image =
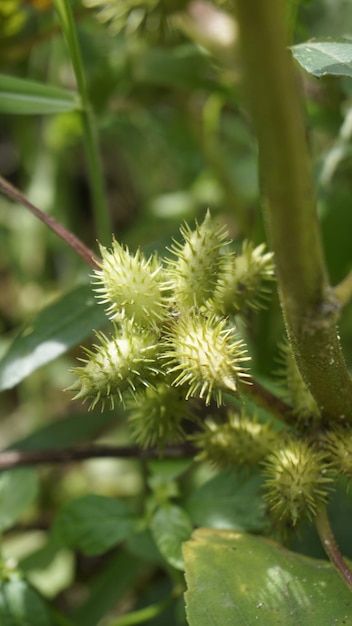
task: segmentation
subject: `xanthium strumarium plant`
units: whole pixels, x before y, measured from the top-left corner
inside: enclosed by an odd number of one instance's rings
[[[283,365],[281,369],[286,381],[286,397],[292,406],[296,424],[278,430],[271,421],[264,423],[244,411],[236,412],[233,407],[226,408],[226,394],[240,395],[251,385],[246,344],[238,330],[238,319],[264,307],[274,276],[273,256],[262,244],[256,247],[245,241],[240,253],[233,252],[226,228],[217,226],[208,211],[203,222],[192,230],[187,224],[181,227],[182,242],[175,241],[168,251],[172,255],[160,260],[157,255],[146,258],[139,249],[134,255],[114,239],[110,250],[100,246],[102,262],[92,278],[96,294],[112,323],[111,336],[96,332],[98,343],[86,351],[82,366],[74,368],[77,379],[70,388],[77,399],[90,402],[90,408],[108,403],[112,409],[117,401],[127,407],[132,435],[140,446],[163,446],[173,442],[190,440],[198,451],[197,459],[209,461],[219,467],[261,468],[264,478],[264,496],[273,519],[293,526],[305,515],[312,518],[327,499],[334,480],[334,468],[340,468],[349,477],[352,473],[352,441],[348,444],[351,451],[346,459],[344,431],[334,431],[313,439],[311,426],[319,423],[319,409],[305,385],[288,347],[283,350]],[[192,429],[187,428],[187,422],[193,422]]]

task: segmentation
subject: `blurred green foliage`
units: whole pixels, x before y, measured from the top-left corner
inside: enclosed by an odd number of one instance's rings
[[[251,122],[243,98],[236,26],[232,16],[232,0],[217,3],[153,0],[123,2],[74,1],[73,6],[91,106],[96,118],[107,198],[114,236],[135,251],[139,246],[147,253],[170,246],[182,220],[202,219],[207,208],[229,227],[235,250],[248,238],[256,245],[266,239],[260,208],[256,145]],[[181,542],[189,536],[192,524],[254,532],[266,526],[257,496],[258,479],[253,477],[242,498],[228,491],[231,484],[238,494],[246,483],[240,475],[228,477],[208,466],[180,460],[153,464],[143,459],[120,460],[104,459],[24,471],[23,485],[30,484],[24,514],[17,501],[12,530],[0,510],[0,526],[7,529],[1,546],[4,563],[15,558],[19,566],[6,571],[0,591],[0,624],[23,624],[22,615],[1,614],[1,606],[14,587],[38,613],[28,625],[119,626],[118,616],[155,604],[168,595],[172,601],[161,616],[153,615],[148,624],[185,625],[184,609],[177,600],[183,590]],[[52,114],[0,114],[0,173],[23,191],[32,202],[63,223],[94,250],[98,251],[79,109]],[[21,206],[0,197],[0,356],[4,355],[17,333],[28,334],[43,308],[53,306],[55,328],[61,318],[65,292],[88,294],[89,270],[78,257]],[[351,269],[352,195],[352,78],[326,76],[318,79],[296,66],[303,87],[309,139],[314,159],[319,215],[331,284],[339,283]],[[2,447],[34,450],[94,442],[120,445],[131,443],[122,410],[108,414],[77,415],[82,409],[61,391],[73,381],[68,371],[79,351],[74,346],[86,336],[76,319],[76,341],[70,339],[62,350],[48,346],[47,367],[34,371],[16,387],[3,391],[0,415]],[[7,0],[0,5],[0,74],[76,91],[72,68],[52,5],[46,2]],[[71,550],[72,542],[59,540],[61,519],[70,533],[77,523],[66,501],[91,493],[91,498],[118,497],[131,515],[124,533],[106,538],[104,525],[95,540],[102,547],[98,555]],[[348,37],[347,26],[352,23],[352,1],[311,0],[307,2],[286,0],[295,44],[316,37]],[[254,374],[271,387],[284,330],[277,295],[273,296],[266,311],[248,317],[244,330],[252,358]],[[346,361],[352,367],[352,311],[350,303],[341,313],[340,330]],[[336,508],[340,511],[341,549],[346,551],[350,542],[346,527],[345,495],[335,494]],[[309,534],[304,529],[291,545],[303,553],[315,555]],[[0,496],[8,507],[8,484],[15,486],[19,476],[1,475]],[[99,312],[89,311],[95,328],[99,326]],[[169,527],[172,520],[176,532],[162,535],[160,528]],[[56,534],[49,531],[56,517]],[[255,506],[247,511],[249,495]],[[53,357],[66,351],[56,362]]]

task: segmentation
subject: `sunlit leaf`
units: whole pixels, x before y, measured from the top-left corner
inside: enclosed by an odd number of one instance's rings
[[[293,54],[295,58],[305,70],[317,77],[328,75],[352,77],[352,41],[335,41],[313,40],[311,41],[296,45],[291,48]]]
[[[42,310],[33,321],[30,327],[26,327],[10,346],[7,352],[0,363],[0,390],[12,388],[22,380],[40,367],[52,361],[92,333],[92,329],[96,329],[102,326],[107,319],[101,306],[96,303],[89,285],[81,285],[63,296]]]
[[[186,604],[189,626],[222,626],[229,623],[238,626],[264,626],[280,624],[287,626],[307,626],[349,624],[351,620],[352,594],[331,564],[326,561],[313,559],[288,551],[278,544],[258,537],[234,532],[199,529],[194,534],[192,539],[184,545],[185,572],[187,585]]]

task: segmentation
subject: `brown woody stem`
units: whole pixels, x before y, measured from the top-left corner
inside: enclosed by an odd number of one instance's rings
[[[352,572],[343,557],[337,545],[328,519],[326,507],[324,505],[318,513],[315,520],[317,531],[327,556],[334,565],[340,575],[352,591]]]
[[[88,264],[96,270],[99,266],[99,257],[71,232],[68,230],[54,218],[46,214],[33,204],[14,186],[1,176],[0,177],[0,190],[8,197],[24,206],[28,209],[57,235],[64,241]]]
[[[0,470],[24,466],[48,464],[62,464],[66,463],[77,462],[88,459],[99,458],[141,458],[145,459],[162,458],[181,458],[194,456],[196,452],[195,448],[187,443],[181,445],[167,446],[162,451],[158,448],[154,448],[142,449],[138,446],[112,446],[98,445],[46,450],[26,451],[11,450],[0,452]]]
[[[239,383],[240,392],[258,406],[269,412],[272,415],[285,423],[291,425],[295,424],[296,419],[291,407],[281,399],[273,394],[259,383],[253,379],[251,379],[251,384]]]

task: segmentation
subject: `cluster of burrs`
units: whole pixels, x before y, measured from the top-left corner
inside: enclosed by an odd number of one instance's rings
[[[173,256],[161,259],[156,255],[146,258],[140,250],[133,254],[114,239],[111,250],[101,246],[102,259],[99,270],[94,273],[93,282],[98,300],[106,307],[106,312],[112,323],[112,334],[95,333],[99,344],[85,351],[84,366],[73,369],[78,378],[71,388],[80,399],[89,401],[91,409],[100,403],[103,408],[107,401],[113,408],[117,399],[131,410],[131,420],[138,439],[144,446],[153,443],[163,444],[182,432],[181,424],[184,418],[192,415],[192,398],[203,400],[206,406],[214,399],[218,406],[222,404],[224,392],[237,393],[239,381],[251,381],[246,366],[249,359],[245,344],[237,329],[236,318],[244,310],[260,308],[269,290],[268,286],[273,277],[273,255],[265,250],[264,244],[255,248],[246,242],[238,255],[233,251],[225,227],[219,227],[208,212],[203,222],[192,230],[187,224],[180,229],[183,241],[174,243],[168,251]],[[146,426],[150,422],[149,435]]]
[[[216,409],[226,403],[226,394],[238,394],[238,389],[251,382],[247,366],[249,359],[245,343],[238,330],[238,320],[247,316],[249,310],[258,310],[264,306],[274,274],[272,253],[265,251],[265,245],[254,246],[245,241],[239,254],[233,251],[226,228],[218,226],[208,211],[203,222],[192,229],[186,224],[181,229],[182,240],[174,242],[163,260],[156,255],[146,258],[139,249],[135,254],[113,239],[111,250],[101,246],[101,263],[93,278],[94,288],[99,302],[104,305],[112,327],[110,335],[96,332],[97,344],[86,350],[82,366],[73,369],[77,379],[70,389],[76,393],[75,397],[89,402],[91,408],[108,403],[112,409],[120,401],[127,410],[132,434],[140,446],[163,445],[189,439],[199,451],[198,459],[209,461],[221,467],[261,468],[265,477],[265,494],[271,511],[277,518],[295,524],[305,513],[313,517],[320,503],[326,500],[332,480],[330,471],[326,471],[326,450],[342,448],[342,434],[336,433],[338,444],[330,437],[323,451],[301,437],[277,430],[271,422],[261,422],[243,412]],[[286,377],[292,393],[292,404],[297,407],[298,423],[319,412],[307,390],[294,363],[290,363],[287,352]],[[187,421],[193,423],[193,429],[186,428]]]

